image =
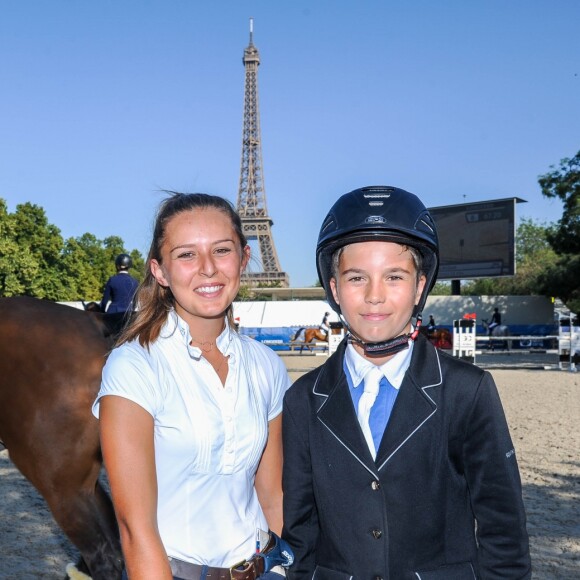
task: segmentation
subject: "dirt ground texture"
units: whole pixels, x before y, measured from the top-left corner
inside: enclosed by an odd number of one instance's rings
[[[523,484],[523,493],[528,519],[534,577],[539,580],[571,580],[580,577],[580,373],[566,371],[491,369],[498,386],[517,453]],[[78,553],[55,524],[42,498],[11,464],[7,450],[0,453],[0,541],[3,549],[0,558],[0,580],[63,579],[67,563],[77,561]],[[306,369],[324,363],[326,356],[283,357],[293,379],[304,373]]]

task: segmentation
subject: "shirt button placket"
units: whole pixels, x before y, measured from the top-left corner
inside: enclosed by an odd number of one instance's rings
[[[235,454],[234,419],[234,404],[232,392],[226,389],[225,396],[225,405],[226,407],[224,419],[225,423],[224,428],[224,433],[225,437],[224,442],[224,464],[228,471],[233,471]]]

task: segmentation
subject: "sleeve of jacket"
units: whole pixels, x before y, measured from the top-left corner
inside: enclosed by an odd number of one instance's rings
[[[289,580],[311,578],[315,568],[315,552],[318,539],[318,517],[313,487],[312,464],[310,454],[307,400],[304,390],[297,392],[297,383],[286,393],[283,409],[283,434],[284,456],[283,479],[284,501],[284,526],[282,536],[292,547],[295,559],[287,574]]]
[[[529,544],[519,471],[514,448],[509,432],[507,423],[496,386],[490,374],[485,372],[475,393],[466,421],[466,434],[463,454],[465,471],[477,524],[477,536],[480,548],[480,565],[483,579],[523,579],[531,577],[531,565],[529,551]]]

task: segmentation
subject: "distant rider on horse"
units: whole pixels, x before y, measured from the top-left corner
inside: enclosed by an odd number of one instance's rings
[[[488,335],[491,336],[492,334],[493,329],[497,326],[501,325],[501,315],[498,308],[496,307],[492,316],[488,327]]]
[[[139,283],[129,274],[129,270],[132,266],[132,259],[128,254],[122,253],[117,256],[115,260],[115,264],[117,272],[114,276],[110,277],[106,284],[103,296],[100,305],[102,311],[110,314],[117,313],[124,313],[129,312],[134,309],[133,299]]]
[[[433,332],[436,328],[436,323],[433,314],[430,314],[428,323],[427,328],[428,333],[429,333]]]
[[[322,331],[326,335],[328,336],[329,332],[329,325],[328,318],[330,314],[329,312],[325,312],[323,319],[319,327]]]

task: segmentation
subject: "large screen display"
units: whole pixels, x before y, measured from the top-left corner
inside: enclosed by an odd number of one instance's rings
[[[510,198],[488,201],[428,208],[436,224],[440,246],[440,259],[439,280],[456,280],[487,277],[509,276],[515,274],[515,204],[524,200],[517,198]]]

